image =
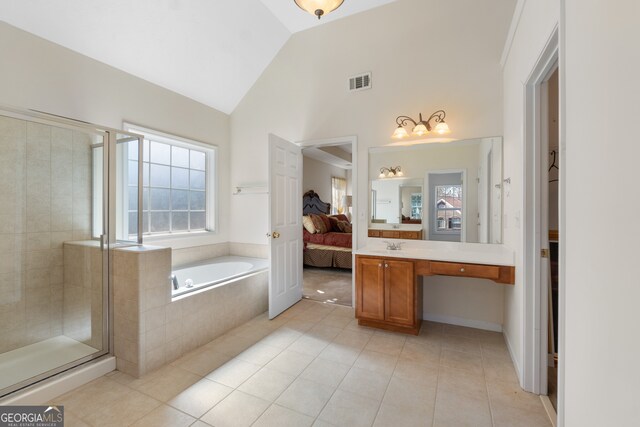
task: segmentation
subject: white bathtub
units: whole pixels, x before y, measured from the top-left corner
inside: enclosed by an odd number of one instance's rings
[[[240,279],[249,276],[268,270],[270,262],[266,259],[245,257],[237,256],[226,256],[205,260],[182,267],[174,269],[172,273],[176,278],[179,288],[175,289],[172,281],[171,285],[172,293],[172,297],[175,297],[207,288],[220,286]]]

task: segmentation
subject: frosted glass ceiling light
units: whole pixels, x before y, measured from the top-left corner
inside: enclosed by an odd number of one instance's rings
[[[396,122],[398,126],[391,137],[399,139],[409,136],[408,133],[404,127],[410,123],[414,125],[412,131],[412,135],[421,136],[428,134],[432,129],[431,120],[436,124],[434,131],[440,134],[450,133],[449,127],[444,121],[446,114],[444,110],[438,110],[431,115],[427,120],[423,120],[421,112],[419,115],[419,120],[417,121],[407,116],[398,116]]]
[[[294,0],[295,3],[302,9],[316,16],[320,19],[324,15],[329,13],[341,6],[344,0]]]

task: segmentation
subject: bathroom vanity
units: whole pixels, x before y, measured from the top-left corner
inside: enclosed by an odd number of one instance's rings
[[[389,250],[386,245],[376,242],[356,251],[355,275],[356,289],[356,317],[360,325],[417,335],[421,326],[423,311],[423,286],[419,276],[429,276],[438,275],[488,279],[500,284],[513,285],[515,281],[514,253],[501,245],[424,241],[418,242],[405,242],[401,249]]]

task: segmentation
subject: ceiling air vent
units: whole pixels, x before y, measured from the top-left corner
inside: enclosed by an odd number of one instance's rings
[[[371,72],[365,73],[349,78],[349,91],[358,91],[372,88],[371,87]]]

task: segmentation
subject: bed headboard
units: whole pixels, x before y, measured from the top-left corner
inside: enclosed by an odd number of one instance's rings
[[[329,214],[331,210],[331,204],[323,202],[320,198],[318,194],[313,190],[308,190],[303,196],[303,215],[314,214]]]

